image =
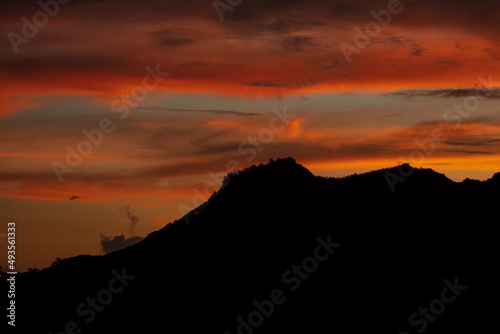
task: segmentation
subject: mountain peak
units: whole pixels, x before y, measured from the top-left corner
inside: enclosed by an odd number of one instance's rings
[[[310,181],[316,178],[310,171],[298,163],[291,156],[286,158],[270,159],[267,164],[253,165],[237,172],[229,173],[225,181],[224,187],[228,185],[233,186],[237,184],[241,186],[260,185],[282,183],[287,183],[291,182],[295,183],[300,183]]]

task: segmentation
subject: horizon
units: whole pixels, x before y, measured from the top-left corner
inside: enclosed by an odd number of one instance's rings
[[[18,270],[48,267],[55,259],[84,254],[99,255],[142,238],[181,217],[194,202],[204,203],[227,173],[281,157],[292,157],[316,176],[341,177],[407,164],[417,168],[430,168],[458,183],[467,178],[485,181],[500,171],[500,73],[499,23],[495,14],[500,12],[499,2],[448,1],[371,0],[352,3],[346,0],[316,1],[210,1],[192,0],[172,3],[156,0],[141,3],[109,0],[83,3],[49,0],[25,4],[7,0],[1,14],[2,47],[0,53],[0,74],[5,85],[0,98],[0,221],[18,223]],[[0,228],[0,249],[5,253],[7,226]]]

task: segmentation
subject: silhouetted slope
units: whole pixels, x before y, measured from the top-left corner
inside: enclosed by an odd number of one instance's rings
[[[494,222],[500,189],[499,174],[484,182],[467,181],[456,183],[429,169],[417,169],[391,192],[384,175],[388,172],[398,173],[398,167],[342,178],[317,178],[289,157],[230,175],[224,186],[197,213],[189,215],[189,225],[183,218],[151,234],[142,242],[105,256],[82,256],[66,260],[35,275],[19,276],[19,304],[35,322],[53,332],[62,331],[67,321],[75,320],[86,333],[137,333],[158,331],[178,333],[237,333],[237,317],[245,317],[256,308],[251,302],[270,298],[270,292],[277,288],[285,292],[286,300],[254,333],[349,333],[376,332],[399,333],[404,330],[414,333],[407,321],[410,315],[440,296],[446,278],[469,286],[434,322],[429,322],[426,333],[480,333],[495,320],[497,308],[487,306],[498,278],[494,272],[497,256]],[[107,286],[113,269],[120,271],[123,266],[135,279],[87,325],[75,311],[78,305]],[[292,292],[281,276],[293,265],[312,255],[318,244],[317,237],[326,239],[330,234],[332,241],[342,245]],[[37,326],[20,317],[18,326],[32,333],[41,332]]]

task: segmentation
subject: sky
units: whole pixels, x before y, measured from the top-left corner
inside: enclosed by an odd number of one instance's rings
[[[416,167],[432,168],[456,181],[471,178],[485,180],[500,170],[500,116],[498,108],[500,97],[500,3],[496,1],[411,1],[283,0],[87,1],[52,0],[25,2],[5,0],[0,15],[1,48],[0,53],[0,205],[0,246],[4,247],[8,220],[17,223],[17,269],[48,267],[56,257],[64,258],[81,254],[101,254],[139,239],[179,218],[190,209],[204,202],[218,187],[225,173],[289,155],[316,174],[337,177],[408,163]]]

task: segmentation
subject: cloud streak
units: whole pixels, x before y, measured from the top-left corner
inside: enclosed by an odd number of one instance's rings
[[[462,88],[434,89],[406,90],[397,91],[389,93],[391,95],[396,97],[413,98],[429,97],[442,98],[463,98],[475,96],[479,97],[483,97],[487,99],[495,100],[500,99],[500,87],[491,87],[487,88],[479,86],[478,87]]]
[[[260,116],[260,113],[250,112],[245,112],[229,110],[214,110],[192,109],[174,108],[155,106],[150,107],[139,107],[136,109],[153,111],[168,112],[194,113],[205,113],[219,115],[225,115],[246,116]]]
[[[306,87],[310,87],[315,85],[322,80],[321,79],[313,78],[308,78],[310,79],[302,80],[294,79],[278,80],[260,79],[262,80],[253,81],[241,82],[241,84],[250,86],[255,87],[266,87],[279,88],[294,89],[298,89]]]

